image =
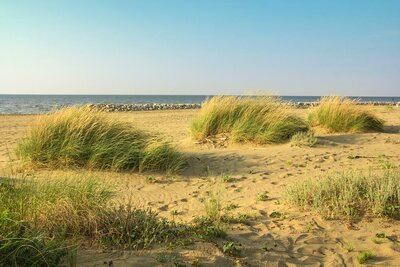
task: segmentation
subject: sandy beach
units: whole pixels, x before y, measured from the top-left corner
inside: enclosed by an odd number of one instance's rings
[[[112,261],[113,266],[171,266],[177,259],[189,265],[198,261],[204,266],[349,266],[355,265],[357,252],[370,249],[376,256],[371,264],[376,265],[397,266],[400,261],[400,222],[396,220],[364,217],[361,221],[328,220],[311,211],[305,211],[285,203],[285,190],[290,186],[309,177],[319,177],[332,172],[356,169],[379,169],[382,161],[388,161],[398,166],[400,162],[400,114],[398,108],[370,107],[371,111],[386,122],[385,133],[331,134],[319,129],[314,129],[319,143],[314,147],[292,147],[290,143],[275,145],[228,144],[196,143],[190,136],[188,128],[191,121],[200,110],[143,111],[130,113],[112,113],[108,115],[135,124],[138,128],[159,133],[174,142],[189,158],[189,165],[180,175],[168,176],[148,174],[86,171],[88,175],[93,175],[110,184],[118,193],[118,201],[142,208],[150,208],[166,218],[180,222],[188,222],[205,213],[203,201],[210,192],[221,192],[222,207],[236,207],[229,210],[225,209],[226,214],[245,214],[250,218],[247,223],[230,224],[227,229],[228,239],[240,243],[240,257],[230,257],[218,250],[218,243],[197,242],[191,245],[169,249],[162,247],[137,252],[105,251],[90,249],[78,250],[77,266],[104,266]],[[13,150],[17,141],[24,136],[27,127],[36,115],[1,115],[0,120],[0,168],[5,175],[18,165]],[[82,175],[82,171],[58,170],[41,170],[34,172],[36,176]],[[295,113],[306,119],[310,109],[295,109]],[[383,231],[388,238],[377,241],[375,236]],[[269,197],[265,202],[257,197],[266,191]],[[277,218],[270,217],[273,212],[282,214]]]

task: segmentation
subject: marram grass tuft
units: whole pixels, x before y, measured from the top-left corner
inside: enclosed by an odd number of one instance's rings
[[[244,97],[226,96],[216,96],[203,103],[200,113],[196,119],[192,122],[191,128],[191,132],[194,138],[198,140],[202,140],[208,137],[223,133],[229,134],[230,138],[233,142],[251,142],[259,144],[280,143],[287,141],[296,133],[308,130],[308,125],[300,118],[290,113],[289,107],[277,97],[271,96],[248,96]]]
[[[27,137],[20,142],[17,147],[17,153],[23,161],[35,167],[47,167],[51,168],[64,167],[99,169],[107,169],[117,171],[158,171],[175,172],[180,170],[185,163],[184,157],[174,146],[160,138],[134,128],[131,124],[113,119],[101,112],[85,107],[70,107],[50,114],[40,115],[37,121],[31,125]]]
[[[373,215],[377,217],[387,217],[396,219],[400,219],[400,174],[399,169],[392,168],[390,169],[375,171],[352,171],[329,174],[318,179],[312,178],[293,184],[287,191],[287,199],[289,203],[316,211],[323,216],[329,218],[350,218],[363,216],[365,214]]]
[[[322,97],[319,106],[310,114],[309,119],[310,123],[315,126],[321,126],[333,132],[360,132],[383,131],[383,121],[367,111],[364,107],[357,105],[357,101],[338,96]]]

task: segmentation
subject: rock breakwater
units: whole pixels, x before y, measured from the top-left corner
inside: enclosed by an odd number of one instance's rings
[[[201,104],[164,104],[154,103],[150,103],[148,104],[91,104],[87,105],[91,108],[94,108],[102,111],[113,112],[118,112],[139,111],[162,110],[175,110],[192,109],[196,109],[201,108]]]
[[[146,104],[88,104],[89,107],[103,111],[110,112],[120,112],[141,111],[164,110],[176,110],[193,109],[197,109],[201,108],[201,104],[196,103],[180,104],[169,104],[151,103]],[[384,106],[389,106],[396,107],[400,108],[400,102],[374,102],[358,102],[359,105]],[[320,105],[318,101],[314,102],[288,102],[289,105],[294,108],[307,108],[316,106]]]

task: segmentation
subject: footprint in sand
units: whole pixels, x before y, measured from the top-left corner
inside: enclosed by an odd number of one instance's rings
[[[158,210],[163,211],[167,211],[169,206],[170,205],[164,205],[160,207],[159,206]]]

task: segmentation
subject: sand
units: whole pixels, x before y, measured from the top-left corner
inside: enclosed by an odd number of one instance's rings
[[[113,266],[172,266],[175,261],[184,262],[189,266],[196,258],[204,266],[300,266],[304,265],[317,266],[352,266],[357,263],[356,256],[362,250],[372,250],[376,256],[369,264],[375,265],[400,266],[400,221],[378,218],[365,218],[350,227],[346,220],[325,220],[314,212],[304,211],[285,203],[284,194],[287,187],[308,177],[318,177],[334,171],[357,169],[378,168],[380,159],[386,159],[399,166],[400,161],[400,109],[390,109],[383,107],[370,107],[378,116],[386,121],[386,133],[346,134],[329,134],[323,131],[317,130],[318,144],[312,148],[291,147],[290,144],[258,146],[250,145],[229,145],[225,147],[214,147],[210,144],[196,144],[189,136],[188,128],[190,121],[199,111],[193,110],[133,112],[134,113],[110,113],[110,116],[132,122],[142,129],[160,133],[175,142],[189,157],[189,167],[180,175],[168,177],[153,175],[157,182],[149,183],[146,174],[95,173],[96,175],[110,181],[118,192],[119,202],[130,202],[137,207],[150,208],[158,211],[160,215],[178,221],[187,222],[204,213],[204,205],[202,201],[207,195],[207,191],[222,191],[222,205],[237,204],[238,208],[229,212],[233,214],[243,213],[252,216],[250,225],[238,224],[228,226],[228,239],[240,243],[240,257],[234,258],[225,255],[218,249],[219,241],[215,244],[199,242],[193,245],[170,250],[159,248],[137,252],[127,251],[104,252],[97,250],[79,250],[77,260],[77,266],[105,266],[112,261]],[[15,158],[12,151],[18,139],[23,137],[26,127],[36,117],[33,115],[2,115],[0,119],[0,167],[5,172],[10,168],[9,161]],[[388,238],[379,243],[374,242],[375,233],[385,233]],[[267,191],[269,196],[269,201],[259,201],[256,196]],[[268,216],[275,210],[283,215],[277,219]],[[301,116],[307,116],[308,109],[295,110]],[[230,178],[228,182],[221,181],[223,176]],[[348,247],[353,247],[353,251],[348,251]],[[68,174],[75,174],[70,170]]]

